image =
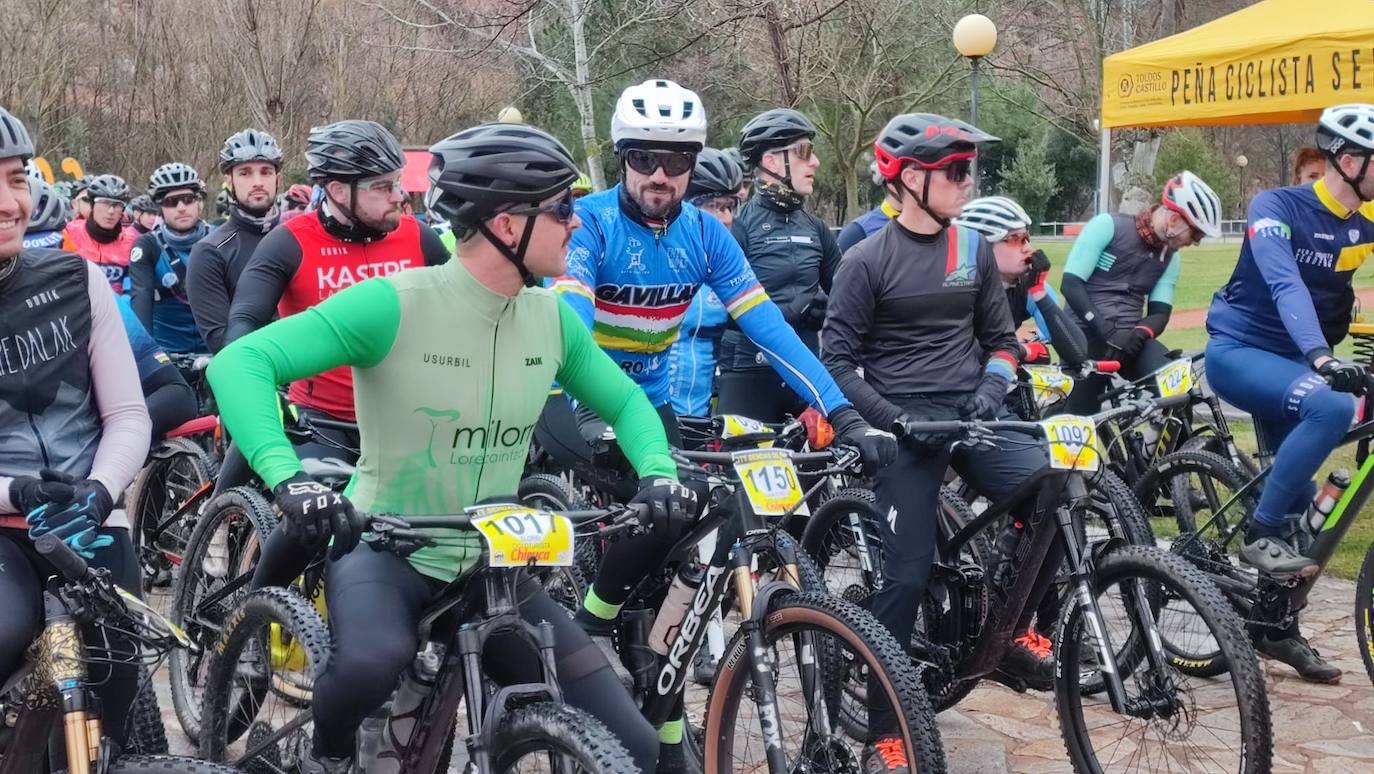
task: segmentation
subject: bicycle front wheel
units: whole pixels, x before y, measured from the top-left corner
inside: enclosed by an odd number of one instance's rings
[[[518,708],[503,719],[495,734],[495,772],[556,772],[572,774],[635,774],[639,771],[629,753],[614,735],[598,720],[567,705],[542,702]]]
[[[811,593],[776,597],[762,623],[779,718],[777,735],[781,739],[789,771],[858,771],[863,755],[863,741],[852,738],[838,721],[847,693],[845,683],[875,675],[868,685],[881,685],[886,705],[896,722],[896,734],[903,742],[909,768],[914,772],[944,772],[944,753],[934,715],[911,660],[897,642],[870,614],[850,603],[823,594]],[[712,690],[705,718],[705,771],[718,774],[767,769],[764,735],[753,692],[747,637],[741,629],[727,646]]]
[[[1270,719],[1264,681],[1253,649],[1238,616],[1207,577],[1181,559],[1149,546],[1123,546],[1100,558],[1092,587],[1125,692],[1124,708],[1113,709],[1105,692],[1085,696],[1084,683],[1098,681],[1100,643],[1082,603],[1071,604],[1064,616],[1056,649],[1062,664],[1079,665],[1057,670],[1056,697],[1064,740],[1074,769],[1080,772],[1166,771],[1211,772],[1268,772],[1272,753]],[[1162,662],[1143,653],[1153,628],[1161,639],[1180,643],[1197,638],[1214,643],[1230,667],[1225,679],[1202,679],[1179,670],[1165,657]],[[1133,643],[1127,650],[1140,651],[1121,656],[1122,643]],[[1164,608],[1157,603],[1162,597],[1172,601]]]
[[[1355,621],[1357,638],[1362,659],[1371,682],[1374,682],[1374,545],[1370,546],[1362,563],[1357,583],[1355,597]]]
[[[247,595],[252,572],[264,541],[276,522],[271,507],[261,494],[247,487],[235,487],[221,494],[208,503],[187,544],[182,564],[173,588],[170,619],[200,646],[196,652],[177,648],[169,656],[169,679],[175,712],[185,735],[195,743],[200,742],[202,695],[215,642],[220,636],[231,611]]]

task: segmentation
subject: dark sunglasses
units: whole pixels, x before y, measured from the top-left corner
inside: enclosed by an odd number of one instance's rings
[[[806,140],[802,140],[796,144],[776,149],[769,152],[778,153],[794,153],[801,161],[806,161],[810,159],[814,152],[814,144]]]
[[[953,183],[962,183],[970,177],[973,163],[972,159],[960,159],[951,162],[941,168],[949,181]]]
[[[688,152],[649,150],[632,148],[624,151],[624,157],[626,164],[640,174],[651,175],[661,167],[667,176],[676,177],[690,172],[695,164],[696,154]]]
[[[555,202],[541,206],[533,206],[509,210],[509,214],[532,215],[537,215],[546,213],[551,214],[560,222],[566,224],[572,220],[575,210],[574,204],[575,198],[570,188]]]
[[[189,206],[200,201],[200,196],[193,193],[183,193],[185,194],[172,195],[166,196],[159,201],[160,206],[166,208],[173,208],[183,204]]]

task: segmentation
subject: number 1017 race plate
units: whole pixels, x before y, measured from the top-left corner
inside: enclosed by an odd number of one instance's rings
[[[571,522],[564,516],[552,512],[536,510],[518,505],[502,504],[470,507],[465,511],[471,515],[471,524],[483,537],[490,548],[489,565],[493,567],[556,566],[571,566],[573,562],[573,532]]]

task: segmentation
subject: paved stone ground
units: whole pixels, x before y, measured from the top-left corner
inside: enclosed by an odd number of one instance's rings
[[[1352,612],[1355,585],[1348,581],[1322,578],[1313,592],[1303,629],[1322,653],[1346,671],[1340,686],[1313,686],[1300,680],[1284,664],[1261,662],[1266,673],[1275,739],[1274,771],[1328,774],[1374,771],[1374,694],[1357,651]],[[1047,774],[1071,771],[1060,734],[1052,695],[1036,693],[1019,694],[996,685],[986,684],[975,691],[955,709],[940,716],[940,727],[952,774],[994,774],[1005,771],[1021,774]],[[179,729],[168,694],[165,667],[156,678],[173,753],[194,754]]]

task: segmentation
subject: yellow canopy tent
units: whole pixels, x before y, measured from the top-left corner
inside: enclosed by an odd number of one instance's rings
[[[1266,0],[1198,27],[1106,58],[1103,69],[1101,130],[1100,209],[1106,209],[1109,180],[1110,129],[1125,127],[1283,123],[1313,121],[1325,107],[1348,102],[1374,102],[1374,0]]]

